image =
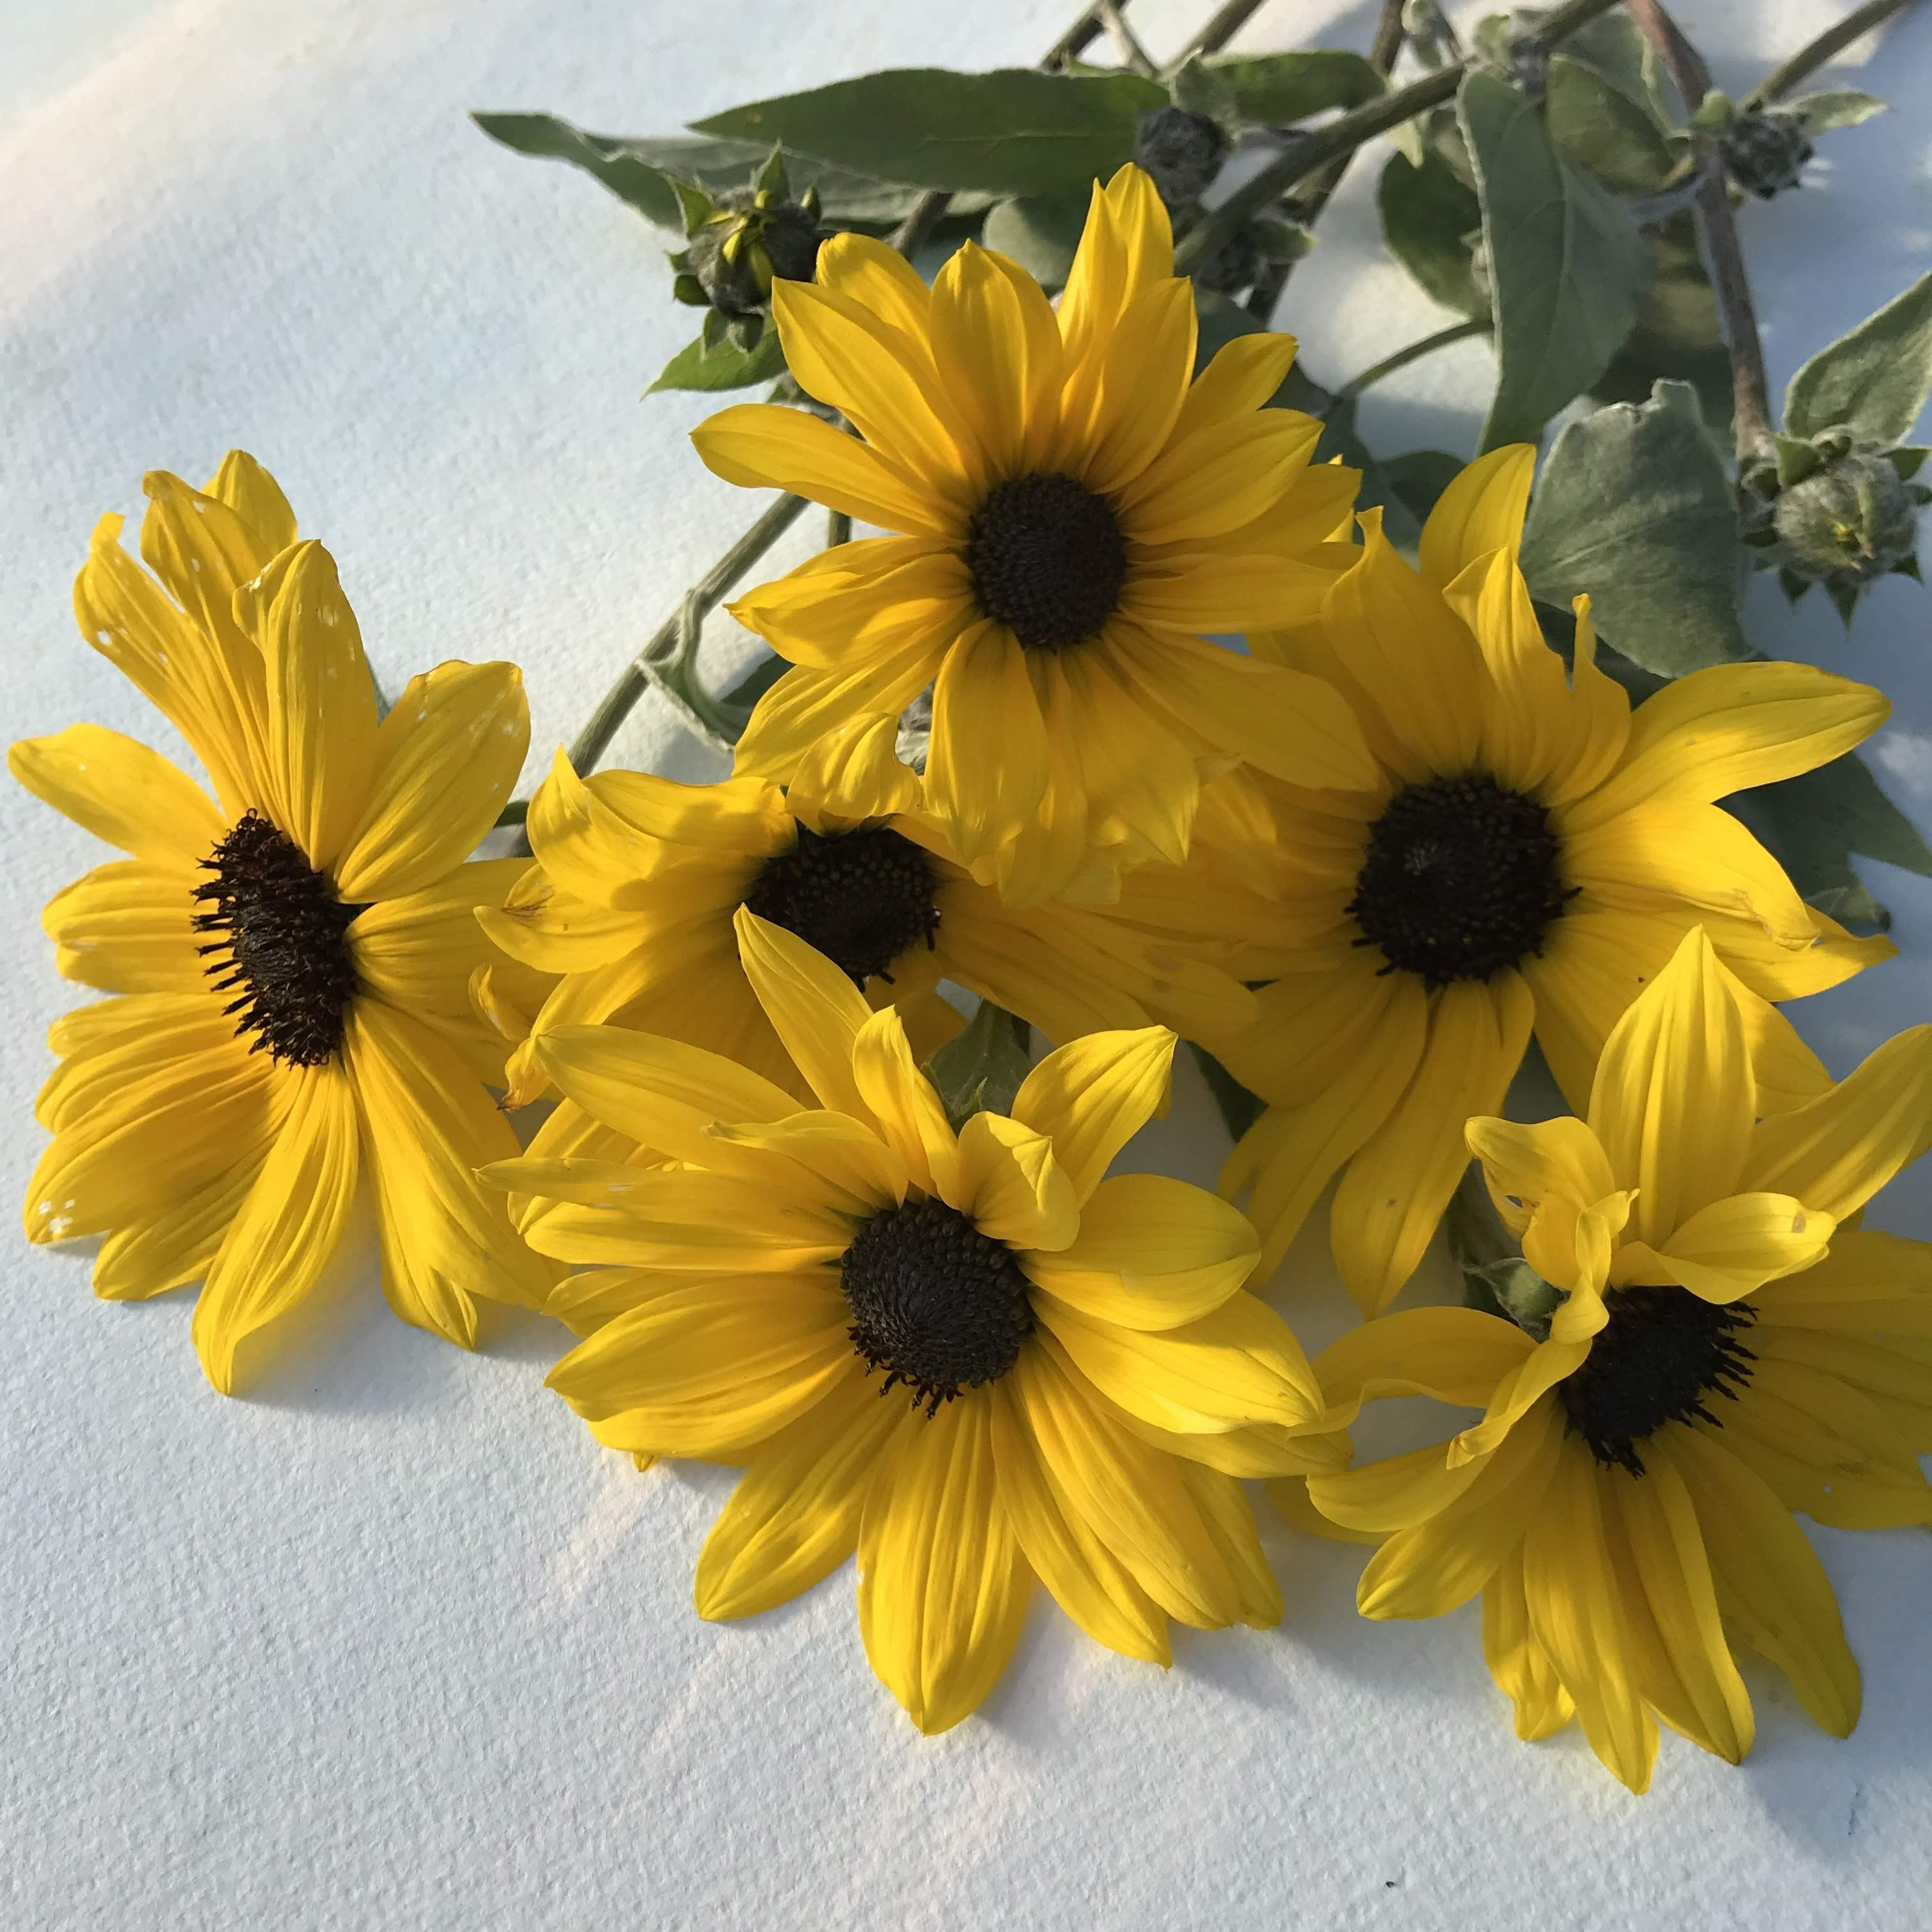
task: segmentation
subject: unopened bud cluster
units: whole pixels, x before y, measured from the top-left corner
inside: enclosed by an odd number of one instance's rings
[[[750,187],[712,196],[695,188],[680,188],[686,223],[687,247],[670,257],[677,275],[674,294],[681,302],[708,309],[704,335],[707,345],[723,334],[746,350],[757,346],[768,317],[773,280],[812,280],[822,240],[818,194],[811,188],[793,200],[781,157],[776,152]]]

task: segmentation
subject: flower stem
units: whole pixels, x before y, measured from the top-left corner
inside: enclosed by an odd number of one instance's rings
[[[1350,154],[1366,140],[1454,98],[1468,62],[1445,68],[1350,112],[1310,134],[1239,188],[1184,238],[1176,250],[1176,272],[1184,274],[1213,257],[1245,221],[1342,157]],[[1616,0],[1564,0],[1534,34],[1516,41],[1517,48],[1555,44],[1614,5]]]
[[[1094,8],[1125,68],[1145,77],[1154,77],[1159,70],[1124,19],[1118,0],[1096,0]]]
[[[1758,84],[1742,104],[1747,110],[1760,108],[1780,98],[1856,39],[1913,3],[1912,0],[1867,0],[1845,17],[1825,30]]]
[[[1337,405],[1352,401],[1367,388],[1409,364],[1454,343],[1490,333],[1490,324],[1486,319],[1474,319],[1451,326],[1402,348],[1359,374],[1337,392],[1334,400]]]
[[[1259,10],[1264,0],[1227,0],[1175,56],[1170,66],[1177,70],[1193,56],[1218,50]]]
[[[1702,177],[1691,203],[1732,374],[1734,444],[1741,464],[1769,453],[1773,430],[1767,376],[1754,305],[1720,154],[1705,140]],[[1687,110],[1694,113],[1711,88],[1710,74],[1702,59],[1658,0],[1628,0],[1630,16],[1660,55]]]

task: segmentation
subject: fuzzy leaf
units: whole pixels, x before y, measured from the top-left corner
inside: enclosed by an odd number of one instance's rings
[[[1676,160],[1666,135],[1648,110],[1589,67],[1558,54],[1550,59],[1545,106],[1549,131],[1564,151],[1608,185],[1627,193],[1647,194],[1658,189],[1673,171]]]
[[[1601,378],[1591,386],[1591,394],[1600,402],[1643,402],[1659,380],[1688,381],[1696,390],[1706,422],[1720,435],[1729,431],[1732,409],[1732,371],[1718,322],[1715,304],[1699,251],[1693,218],[1687,212],[1676,216],[1645,239],[1651,262],[1636,324]]]
[[[964,1030],[934,1052],[922,1070],[936,1092],[956,1132],[976,1112],[1010,1114],[1012,1102],[1029,1070],[1030,1029],[1026,1022],[988,1000],[984,1000]]]
[[[1274,53],[1223,55],[1207,61],[1207,70],[1230,84],[1241,118],[1256,124],[1275,125],[1294,122],[1332,108],[1348,109],[1378,98],[1387,90],[1387,82],[1375,68],[1360,54],[1345,50],[1314,50]]]
[[[784,372],[786,366],[776,328],[766,328],[754,347],[747,350],[725,339],[707,347],[702,335],[678,352],[646,391],[646,394],[665,391],[718,392],[734,389],[771,380]]]
[[[878,177],[923,188],[975,189],[1004,194],[1031,194],[1082,188],[1132,159],[1140,115],[1167,102],[1160,83],[1130,73],[1079,77],[1011,68],[979,75],[920,68],[884,72],[733,109],[693,124],[698,134],[770,143]]]
[[[1834,425],[1848,425],[1860,438],[1884,446],[1900,442],[1912,428],[1932,390],[1932,273],[1928,273],[1898,298],[1816,356],[1794,375],[1785,393],[1784,428],[1791,435],[1808,437]]]
[[[1669,676],[1748,655],[1739,612],[1742,557],[1735,500],[1724,461],[1703,426],[1692,391],[1684,383],[1659,382],[1648,404],[1612,405],[1570,424],[1557,440],[1534,493],[1526,529],[1522,564],[1535,597],[1564,609],[1579,592],[1592,596],[1594,622],[1619,653],[1649,670]]]
[[[1474,279],[1471,250],[1462,238],[1480,225],[1480,206],[1474,191],[1462,183],[1441,157],[1428,151],[1419,167],[1398,154],[1388,160],[1379,179],[1378,200],[1384,238],[1396,260],[1432,300],[1472,320],[1488,316],[1489,300]]]
[[[1646,263],[1641,241],[1626,214],[1610,195],[1551,144],[1538,108],[1505,82],[1478,70],[1466,76],[1459,94],[1459,118],[1476,168],[1491,274],[1500,376],[1481,442],[1485,452],[1514,441],[1538,441],[1550,418],[1601,376],[1635,322]]]
[[[1888,104],[1876,96],[1856,90],[1822,90],[1778,102],[1779,111],[1796,116],[1808,136],[1857,125],[1888,110]]]
[[[997,202],[988,214],[981,238],[986,247],[1007,255],[1052,292],[1064,287],[1082,234],[1090,205],[1090,194],[1083,192],[1023,197]]]

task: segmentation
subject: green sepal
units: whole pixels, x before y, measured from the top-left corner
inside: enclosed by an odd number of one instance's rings
[[[1220,1061],[1198,1044],[1190,1042],[1190,1048],[1203,1076],[1232,1140],[1238,1142],[1266,1110],[1266,1103],[1244,1086]]]
[[[728,320],[716,309],[708,309],[700,328],[700,340],[704,350],[706,353],[717,347],[724,339]]]
[[[984,1000],[963,1031],[932,1054],[921,1070],[932,1084],[956,1133],[977,1112],[1010,1114],[1013,1100],[1030,1068],[1030,1028],[1025,1022],[988,1000]]]
[[[1690,118],[1692,127],[1705,134],[1722,134],[1728,129],[1736,118],[1736,104],[1720,90],[1710,89]]]
[[[782,200],[789,197],[789,186],[782,146],[774,144],[769,157],[753,180],[754,194]]]
[[[670,183],[677,199],[687,238],[694,236],[716,213],[716,206],[704,190],[696,184],[673,177]]]
[[[1168,79],[1168,92],[1172,104],[1215,124],[1231,142],[1239,136],[1243,118],[1235,89],[1228,78],[1209,68],[1198,54],[1191,56]]]
[[[1292,222],[1264,217],[1250,222],[1246,232],[1261,254],[1268,260],[1279,263],[1294,262],[1304,258],[1316,247],[1316,238],[1312,230]]]
[[[681,272],[676,276],[673,286],[674,298],[681,304],[701,308],[709,307],[709,299],[701,284],[695,276],[687,272]]]
[[[1884,453],[1902,480],[1910,480],[1916,474],[1932,450],[1922,446],[1903,446]]]
[[[1812,586],[1813,580],[1786,566],[1780,566],[1778,573],[1779,586],[1791,605],[1794,607],[1803,598]]]
[[[1780,487],[1788,488],[1810,474],[1826,460],[1812,442],[1779,434],[1773,438],[1777,454],[1776,474]]]
[[[1915,551],[1894,566],[1891,574],[1905,575],[1922,585],[1924,581],[1918,557]]]
[[[1823,587],[1849,633],[1858,600],[1859,590],[1855,586],[1842,584],[1826,584]]]
[[[726,334],[731,344],[741,351],[748,354],[757,347],[764,333],[766,320],[760,314],[734,316],[727,323]]]

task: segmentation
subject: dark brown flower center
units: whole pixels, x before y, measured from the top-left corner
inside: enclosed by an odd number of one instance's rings
[[[922,1199],[885,1210],[862,1225],[841,1264],[842,1287],[854,1319],[848,1333],[868,1368],[886,1370],[882,1394],[898,1383],[910,1387],[915,1408],[923,1404],[929,1417],[963,1391],[997,1380],[1012,1369],[1034,1324],[1028,1282],[1009,1247],[979,1231],[966,1215],[938,1200]]]
[[[1583,1438],[1598,1462],[1640,1475],[1645,1472],[1638,1446],[1668,1422],[1720,1421],[1707,1402],[1712,1395],[1732,1400],[1750,1379],[1755,1354],[1738,1337],[1756,1318],[1748,1304],[1712,1304],[1676,1286],[1630,1287],[1608,1293],[1610,1322],[1595,1337],[1583,1366],[1558,1386],[1570,1430]]]
[[[329,880],[312,868],[294,842],[262,814],[251,808],[228,831],[200,866],[214,876],[194,889],[194,899],[210,908],[193,916],[193,927],[213,937],[199,949],[218,990],[239,989],[225,1011],[236,1018],[237,1034],[255,1034],[251,1052],[266,1050],[278,1061],[311,1066],[328,1061],[340,1049],[349,1007],[361,988],[346,940],[346,928],[364,908],[340,902]]]
[[[795,849],[769,860],[744,902],[749,911],[794,933],[836,963],[862,989],[869,977],[892,983],[892,964],[916,946],[933,950],[941,917],[935,900],[938,881],[931,859],[922,848],[885,826],[824,836],[800,825]]]
[[[1372,827],[1348,911],[1361,930],[1357,944],[1379,946],[1390,969],[1415,974],[1432,989],[1458,980],[1481,980],[1540,951],[1549,928],[1574,894],[1562,878],[1560,843],[1542,804],[1480,773],[1408,785],[1392,799]]]
[[[969,526],[965,556],[980,606],[986,614],[1007,625],[1024,648],[1056,652],[1087,641],[1097,635],[1118,607],[1128,568],[1125,541],[1110,504],[1067,475],[1046,472],[1025,475],[998,485],[982,502]]]

